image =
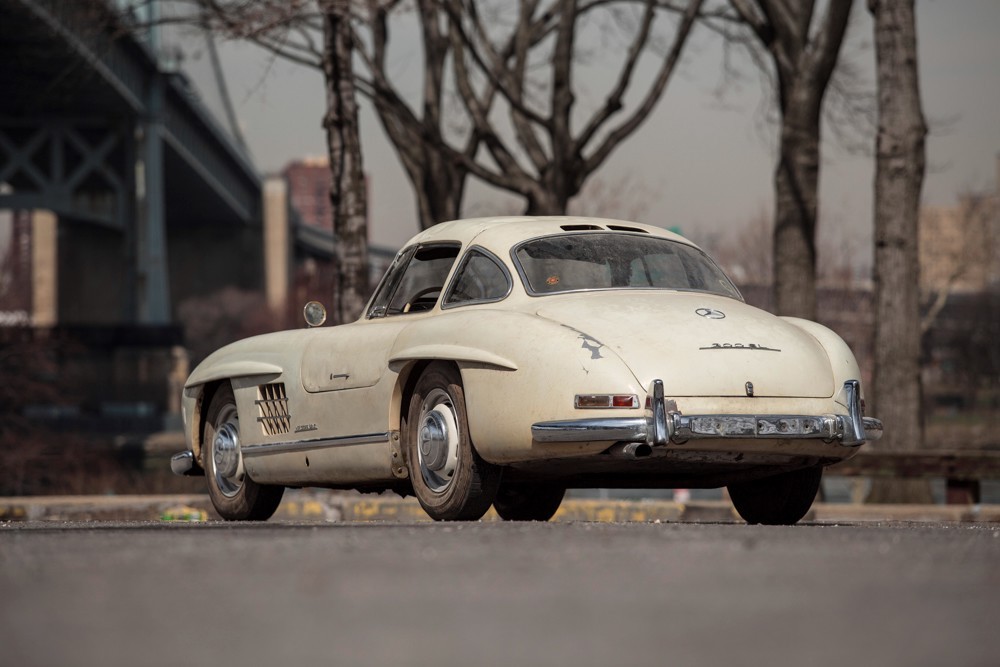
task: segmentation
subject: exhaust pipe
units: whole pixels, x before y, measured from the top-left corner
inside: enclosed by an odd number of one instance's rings
[[[644,442],[625,442],[627,443],[616,445],[610,449],[612,454],[628,459],[643,459],[653,453],[653,448]]]

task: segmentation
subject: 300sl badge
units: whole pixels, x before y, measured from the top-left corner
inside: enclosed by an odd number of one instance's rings
[[[702,347],[698,348],[701,350],[727,350],[731,349],[744,350],[767,351],[775,351],[780,352],[780,349],[771,348],[753,343],[748,344],[738,343],[714,343],[710,346]]]
[[[304,425],[299,425],[295,427],[294,432],[297,433],[312,431],[318,430],[317,424],[302,424]]]

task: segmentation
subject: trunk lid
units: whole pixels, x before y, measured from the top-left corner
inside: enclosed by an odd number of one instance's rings
[[[814,337],[776,316],[730,298],[697,292],[641,291],[614,290],[543,297],[535,310],[537,315],[571,328],[592,340],[584,342],[597,350],[594,359],[606,348],[622,359],[645,388],[654,379],[662,379],[666,396],[748,396],[747,383],[752,383],[754,397],[831,397],[834,392],[834,380],[827,353]]]

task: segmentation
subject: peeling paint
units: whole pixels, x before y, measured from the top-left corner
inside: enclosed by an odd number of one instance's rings
[[[588,334],[563,323],[562,326],[579,334],[578,338],[582,340],[583,342],[581,347],[591,352],[591,359],[600,359],[605,358],[601,355],[600,351],[605,345]]]

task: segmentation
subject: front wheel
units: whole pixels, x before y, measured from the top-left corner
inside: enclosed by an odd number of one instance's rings
[[[433,363],[427,367],[417,382],[410,401],[405,432],[407,463],[414,492],[421,505],[430,517],[436,520],[477,520],[485,514],[493,502],[500,479],[501,468],[487,462],[476,452],[470,437],[461,376],[453,364]]]
[[[547,521],[552,518],[562,503],[566,491],[564,488],[527,485],[509,485],[502,482],[493,504],[495,510],[502,519],[510,521]]]
[[[265,521],[273,515],[280,503],[285,487],[256,484],[245,472],[240,445],[240,422],[231,385],[227,383],[220,387],[212,397],[206,415],[202,444],[202,466],[205,471],[210,499],[219,515],[226,520],[244,520]]]
[[[816,497],[822,477],[822,467],[817,466],[745,482],[730,484],[728,488],[730,497],[737,511],[744,520],[751,524],[780,525],[791,525],[796,523],[806,515]]]

